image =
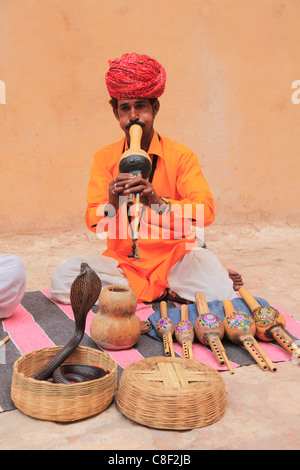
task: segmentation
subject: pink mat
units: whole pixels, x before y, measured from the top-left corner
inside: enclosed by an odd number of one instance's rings
[[[22,302],[11,317],[0,322],[0,340],[9,335],[10,339],[2,349],[2,362],[0,359],[0,371],[1,375],[0,388],[0,412],[15,409],[10,397],[10,390],[13,364],[18,357],[30,351],[44,347],[66,344],[74,332],[74,319],[71,306],[55,302],[50,299],[48,290],[42,291],[26,292]],[[152,338],[148,335],[142,335],[136,346],[126,350],[118,351],[107,350],[106,352],[118,363],[118,377],[126,366],[147,357],[163,356],[164,352],[162,342]],[[243,348],[234,344],[223,338],[223,344],[232,367],[234,368],[255,363],[250,354]],[[209,365],[219,371],[228,370],[227,366],[221,368],[210,349],[195,341],[193,345],[193,351],[194,359]],[[262,348],[273,362],[291,361],[291,356],[275,342],[270,343],[260,342]],[[276,307],[286,319],[286,331],[295,339],[300,338],[300,323],[280,308]],[[145,320],[156,314],[157,305],[145,304],[139,304],[136,313],[141,320]],[[91,310],[87,316],[86,327],[86,333],[81,344],[87,346],[97,348],[90,336],[90,327],[94,314]],[[183,356],[182,347],[174,340],[174,350],[178,356]],[[172,316],[172,310],[168,310],[168,315]]]

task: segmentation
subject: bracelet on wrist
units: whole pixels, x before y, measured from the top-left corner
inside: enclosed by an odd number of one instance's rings
[[[103,210],[105,218],[106,217],[111,218],[115,217],[117,212],[115,208],[114,207],[114,211],[113,211],[110,209],[114,206],[108,202],[109,203],[106,203]]]
[[[165,215],[169,213],[167,212],[169,212],[171,208],[171,204],[169,200],[161,196],[160,195],[160,199],[163,200],[164,204],[165,204],[165,208],[159,212],[160,214],[161,215]]]

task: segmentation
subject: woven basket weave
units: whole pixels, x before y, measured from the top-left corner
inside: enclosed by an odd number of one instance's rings
[[[60,350],[61,346],[42,348],[23,355],[14,363],[11,392],[12,399],[16,407],[29,416],[44,420],[63,422],[74,421],[98,414],[107,408],[114,398],[117,384],[117,364],[109,355],[98,350],[86,347],[79,346],[63,364],[81,364],[101,367],[110,373],[101,378],[85,382],[67,385],[35,380],[31,376],[42,367]]]
[[[180,430],[198,428],[207,426],[221,419],[226,410],[227,396],[225,385],[220,373],[208,365],[189,359],[168,357],[153,357],[130,364],[123,372],[120,381],[117,394],[117,407],[123,414],[132,420],[150,427],[162,429],[175,429]]]

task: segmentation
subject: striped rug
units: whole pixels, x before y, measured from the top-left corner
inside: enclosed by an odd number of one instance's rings
[[[15,409],[10,394],[13,364],[22,355],[35,349],[57,345],[64,345],[70,339],[74,332],[74,321],[73,312],[70,305],[59,304],[49,299],[49,291],[26,292],[21,303],[10,318],[0,321],[0,341],[9,334],[10,340],[0,350],[0,412],[9,411]],[[118,364],[118,379],[125,367],[132,363],[148,357],[163,356],[163,345],[153,328],[149,334],[141,336],[136,346],[127,350],[117,351],[106,350]],[[224,337],[223,342],[228,357],[233,368],[249,365],[255,363],[253,359],[245,349],[227,341]],[[221,369],[210,349],[195,341],[193,348],[194,358],[213,367],[217,370],[227,370],[227,366]],[[160,315],[158,302],[153,304],[139,304],[136,312],[138,317],[144,320],[149,318],[154,327]],[[276,342],[270,343],[260,343],[267,354],[273,362],[287,361],[291,359],[290,355],[283,350]],[[293,339],[300,339],[300,323],[276,306],[285,317],[287,322],[287,330]],[[88,314],[86,324],[86,331],[81,345],[99,349],[90,336],[90,324],[98,308],[95,306]],[[168,302],[168,316],[176,323],[180,317],[180,307],[176,304]],[[221,302],[217,303],[209,303],[210,311],[221,316]],[[189,309],[189,319],[193,323],[197,315],[195,304],[190,304]],[[174,348],[176,355],[183,356],[182,347],[174,341]],[[236,299],[232,302],[243,302],[242,299]],[[242,311],[249,311],[246,306]]]

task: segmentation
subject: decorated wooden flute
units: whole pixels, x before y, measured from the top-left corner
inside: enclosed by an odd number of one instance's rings
[[[210,347],[221,368],[226,364],[231,374],[235,374],[229,362],[223,345],[221,341],[225,333],[224,324],[221,318],[210,312],[205,296],[204,292],[197,292],[195,296],[196,303],[198,314],[199,315],[195,322],[194,327],[196,336],[201,343]]]
[[[175,357],[175,354],[173,346],[173,336],[175,329],[174,323],[172,321],[167,315],[167,305],[165,301],[161,301],[160,305],[161,317],[157,324],[157,332],[159,336],[163,339],[164,351],[165,355]]]
[[[0,342],[0,347],[1,347],[10,339],[9,335],[7,336],[2,340]]]
[[[182,303],[181,308],[181,320],[176,324],[175,329],[175,336],[178,343],[182,345],[184,356],[186,358],[193,359],[193,355],[192,344],[194,340],[194,329],[192,323],[188,319],[188,306]]]
[[[119,169],[120,173],[129,173],[137,176],[141,176],[145,179],[149,178],[151,172],[152,166],[151,160],[149,156],[145,151],[141,149],[141,139],[142,137],[144,124],[140,123],[133,123],[129,125],[130,144],[130,148],[122,154],[119,163]],[[133,227],[133,233],[132,238],[133,242],[132,249],[132,254],[128,255],[129,257],[133,257],[138,261],[140,258],[138,248],[138,240],[140,217],[141,213],[140,206],[140,193],[135,194],[131,193],[127,197],[127,205],[130,206],[135,205]]]
[[[297,357],[300,361],[300,350],[291,337],[285,332],[286,322],[284,316],[277,310],[273,307],[262,307],[246,288],[240,288],[239,293],[252,312],[256,328],[256,336],[263,341],[269,342],[275,340],[291,355],[298,350]]]
[[[263,371],[269,368],[272,372],[276,372],[277,369],[265,353],[261,349],[254,337],[256,332],[256,329],[254,320],[251,316],[244,312],[235,311],[233,304],[229,299],[223,300],[223,305],[225,313],[224,326],[226,335],[233,343],[242,345],[251,355]],[[263,355],[260,353],[263,352]]]

